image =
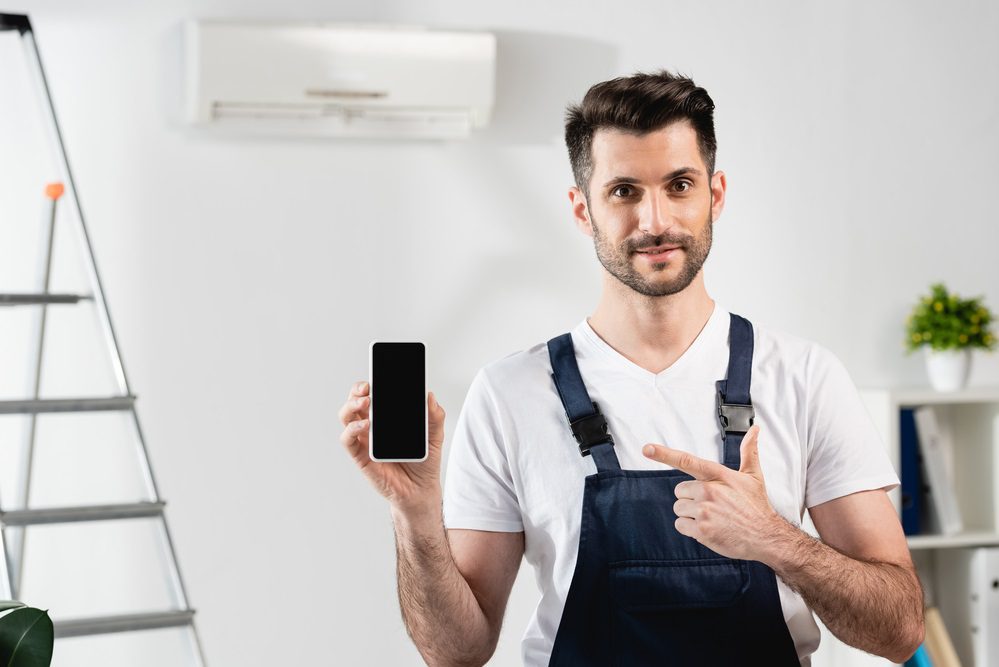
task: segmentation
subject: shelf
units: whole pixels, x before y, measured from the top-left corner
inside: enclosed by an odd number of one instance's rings
[[[999,545],[999,533],[992,531],[969,531],[951,535],[916,535],[906,537],[911,550],[922,549],[949,548],[989,546]]]

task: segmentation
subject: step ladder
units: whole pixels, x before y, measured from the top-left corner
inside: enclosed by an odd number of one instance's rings
[[[56,609],[51,610],[56,638],[71,637],[167,628],[187,628],[193,664],[205,666],[204,655],[177,561],[164,513],[164,503],[160,498],[151,468],[135,405],[136,399],[127,380],[91,245],[31,24],[27,15],[0,13],[0,32],[17,31],[26,51],[26,59],[37,86],[50,136],[55,144],[62,184],[53,184],[46,190],[50,203],[44,286],[39,293],[0,293],[0,307],[41,307],[39,332],[34,362],[34,396],[19,400],[0,400],[0,415],[28,415],[31,422],[22,477],[21,507],[28,507],[38,415],[48,413],[119,411],[128,413],[134,422],[136,447],[148,501],[133,503],[35,509],[0,510],[0,535],[4,556],[0,561],[0,598],[18,599],[23,578],[25,545],[29,527],[38,525],[154,518],[162,554],[168,567],[167,577],[173,608],[159,611],[75,618],[60,618]],[[96,307],[103,334],[112,361],[118,395],[95,397],[39,398],[44,347],[46,315],[48,306],[70,307],[82,303],[91,303]],[[64,193],[74,211],[85,257],[83,261],[91,291],[87,294],[49,293],[56,205]]]

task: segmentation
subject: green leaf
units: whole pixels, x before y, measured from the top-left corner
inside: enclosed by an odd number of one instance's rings
[[[23,602],[11,600],[2,600],[0,603],[0,611],[6,611],[6,610],[24,607],[26,606]]]
[[[54,631],[52,622],[46,611],[24,606],[0,618],[0,667],[49,667],[51,663],[54,639]]]

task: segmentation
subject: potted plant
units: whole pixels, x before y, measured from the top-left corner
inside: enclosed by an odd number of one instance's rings
[[[54,630],[52,622],[46,611],[26,606],[21,601],[0,601],[0,648],[0,664],[4,667],[50,667],[54,641]]]
[[[995,344],[995,338],[989,327],[993,319],[992,313],[983,305],[981,296],[971,299],[961,299],[955,294],[950,294],[944,284],[939,282],[932,285],[930,294],[920,297],[906,321],[906,353],[910,354],[920,347],[924,350],[929,380],[934,389],[947,392],[959,390],[965,386],[969,374],[972,348],[992,350]]]

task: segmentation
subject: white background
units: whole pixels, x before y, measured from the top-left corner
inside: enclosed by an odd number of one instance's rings
[[[125,361],[210,666],[422,664],[402,624],[396,593],[394,541],[388,508],[343,453],[337,413],[352,382],[365,378],[370,339],[420,339],[428,342],[430,385],[448,412],[445,455],[466,388],[480,365],[568,330],[595,307],[600,279],[591,241],[572,226],[566,191],[572,180],[561,136],[564,107],[600,79],[664,66],[691,75],[716,101],[717,165],[729,177],[728,199],[705,270],[709,294],[756,322],[818,341],[840,356],[859,385],[926,384],[922,356],[902,354],[903,323],[912,303],[934,280],[999,307],[995,186],[999,168],[999,11],[986,2],[569,2],[234,2],[13,2],[3,9],[32,15]],[[187,129],[181,120],[181,22],[189,17],[309,19],[391,22],[491,31],[498,35],[497,102],[492,126],[470,140],[450,143],[226,138]],[[0,190],[1,272],[38,259],[13,241],[28,239],[21,220],[38,225],[44,172],[13,125],[0,128]],[[519,640],[538,595],[526,564],[513,591],[494,665],[518,663]],[[85,457],[46,488],[109,489],[119,478]],[[12,376],[26,357],[28,340],[0,322],[1,375]],[[67,376],[42,388],[77,387],[105,362],[85,365],[66,357],[58,368]],[[971,385],[996,384],[999,360],[976,351]]]

